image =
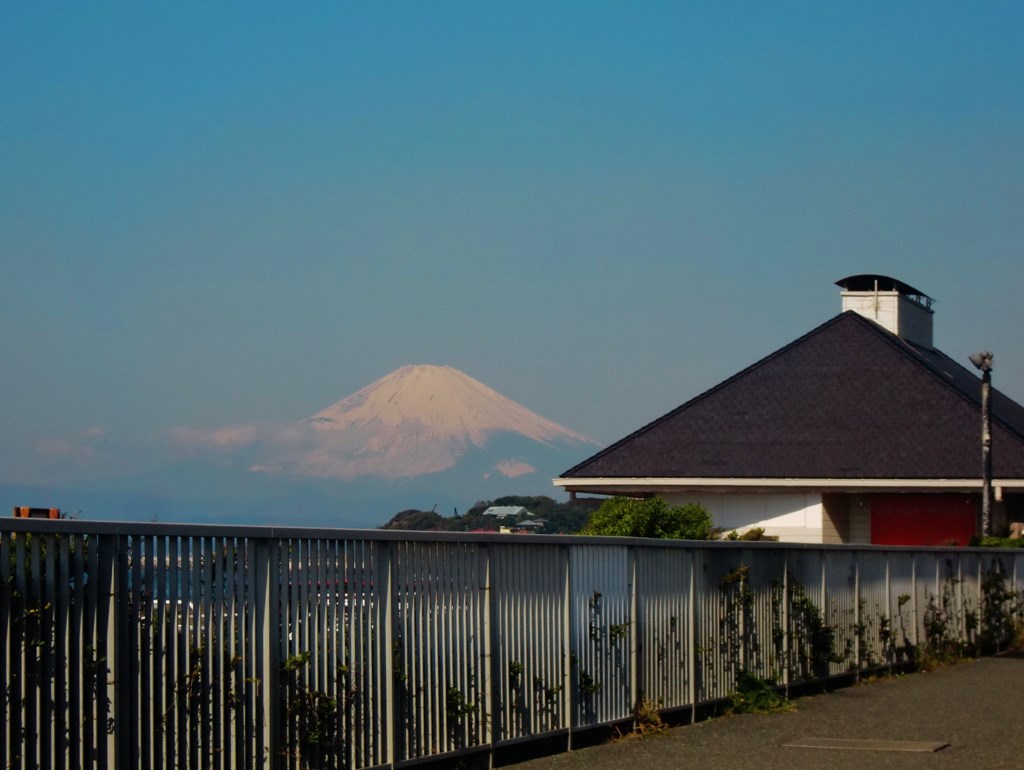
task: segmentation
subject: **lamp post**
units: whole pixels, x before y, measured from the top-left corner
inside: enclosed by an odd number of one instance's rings
[[[991,374],[993,363],[993,354],[987,351],[983,351],[969,357],[973,365],[982,372],[981,401],[982,425],[982,509],[981,536],[986,537],[991,534],[991,485],[992,477],[990,420],[991,412],[990,402],[991,380]]]

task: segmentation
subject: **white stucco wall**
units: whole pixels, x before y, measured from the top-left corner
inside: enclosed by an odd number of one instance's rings
[[[782,542],[823,543],[823,515],[821,494],[812,492],[798,493],[691,493],[665,494],[665,499],[672,504],[695,502],[703,504],[711,513],[714,525],[726,531],[735,530],[741,532],[754,527],[764,528],[766,535],[775,536]]]

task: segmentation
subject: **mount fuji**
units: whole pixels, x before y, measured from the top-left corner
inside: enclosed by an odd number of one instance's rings
[[[381,525],[402,509],[466,510],[475,502],[510,495],[552,495],[551,479],[601,445],[518,404],[470,376],[448,366],[410,365],[399,369],[305,419],[276,424],[256,423],[209,428],[178,427],[169,436],[177,459],[129,476],[95,481],[72,490],[57,488],[0,488],[0,493],[21,505],[28,504],[82,511],[82,517],[252,524],[358,527]]]
[[[410,479],[447,471],[472,458],[472,466],[491,464],[481,472],[484,479],[494,474],[513,479],[549,469],[544,460],[563,451],[576,457],[583,447],[597,442],[528,410],[466,374],[448,366],[406,365],[303,421],[312,431],[312,448],[256,466],[254,470],[349,481],[364,476],[393,480]]]

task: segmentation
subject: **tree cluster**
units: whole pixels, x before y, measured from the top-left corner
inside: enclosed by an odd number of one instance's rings
[[[543,520],[544,524],[537,532],[541,534],[573,534],[579,532],[586,524],[590,516],[602,503],[601,499],[587,498],[559,502],[545,496],[506,496],[493,500],[477,501],[464,514],[445,517],[435,512],[411,509],[400,512],[384,525],[381,529],[400,530],[469,532],[482,530],[487,531],[496,531],[502,526],[514,526],[517,521],[482,515],[484,511],[491,506],[521,506],[530,512],[533,516],[521,516],[526,520]]]

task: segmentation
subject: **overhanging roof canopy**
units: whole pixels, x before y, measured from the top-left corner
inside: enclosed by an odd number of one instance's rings
[[[866,292],[875,291],[895,291],[912,299],[925,307],[930,308],[935,300],[921,291],[897,279],[887,276],[872,274],[857,274],[838,280],[835,284],[848,291]]]

